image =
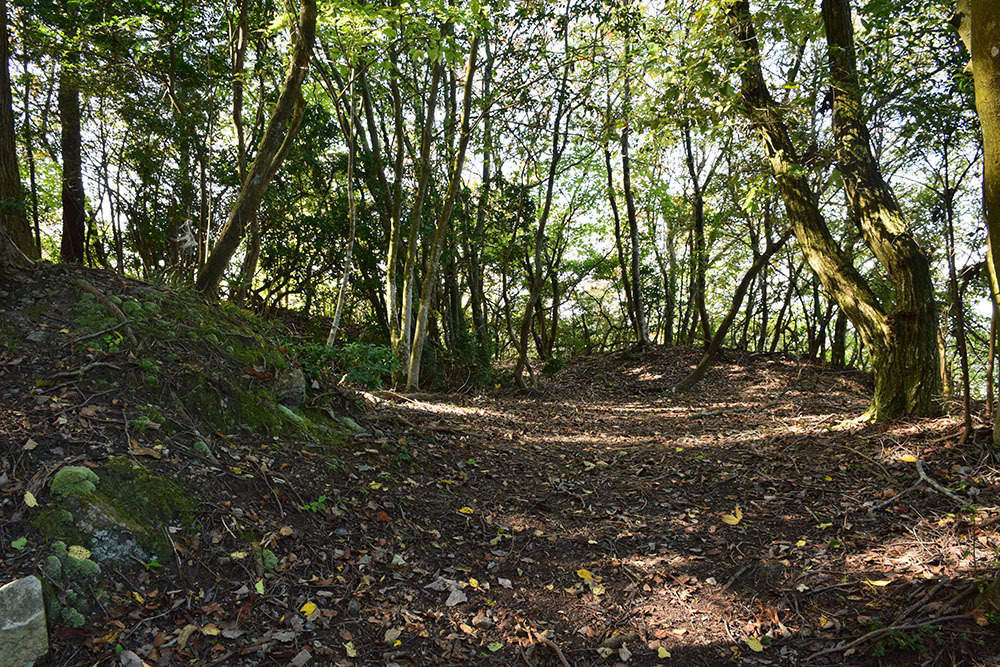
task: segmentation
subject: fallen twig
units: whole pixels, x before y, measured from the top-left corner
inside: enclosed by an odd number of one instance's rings
[[[934,618],[920,623],[887,626],[870,632],[844,645],[825,649],[815,653],[806,658],[805,662],[810,662],[822,656],[842,652],[871,640],[876,637],[891,632],[899,632],[913,630],[944,622],[969,618],[968,614],[957,614]]]
[[[545,645],[555,652],[561,664],[565,667],[572,667],[566,658],[564,654],[557,644],[534,629],[532,628],[528,628],[531,635],[536,641]]]
[[[922,461],[918,459],[916,463],[917,470],[920,478],[935,490],[963,506],[968,505],[968,501],[964,500],[945,487],[929,477],[926,473],[923,467]]]
[[[127,337],[132,345],[137,345],[137,340],[125,314],[111,300],[85,279],[77,278],[74,282],[82,289],[91,294],[118,320],[121,327],[125,332]]]

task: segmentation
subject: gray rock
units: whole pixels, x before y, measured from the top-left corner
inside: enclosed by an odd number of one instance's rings
[[[29,576],[9,583],[0,588],[0,645],[3,649],[0,653],[0,667],[23,667],[30,664],[48,652],[48,639],[41,582],[36,576]]]
[[[301,368],[279,369],[275,376],[275,395],[278,403],[295,410],[305,404],[307,398],[305,377]]]
[[[38,330],[30,332],[25,336],[28,341],[36,343],[44,343],[47,337],[44,331]]]

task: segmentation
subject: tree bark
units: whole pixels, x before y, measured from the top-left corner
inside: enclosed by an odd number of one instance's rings
[[[3,1],[0,5],[0,226],[25,256],[38,258],[27,216],[26,204],[21,182],[15,142],[11,84],[9,73],[9,49],[7,23],[7,3]]]
[[[471,110],[473,90],[473,83],[479,46],[479,37],[477,33],[472,40],[464,85],[461,130],[458,149],[452,169],[449,185],[437,220],[435,234],[428,255],[409,359],[406,389],[415,389],[419,387],[420,375],[424,341],[427,334],[427,321],[441,253],[445,235],[450,225],[453,206],[461,181],[461,175],[471,132]]]
[[[214,247],[199,275],[195,285],[197,290],[207,296],[216,297],[222,277],[244,234],[246,227],[257,213],[267,187],[284,159],[293,141],[304,111],[305,102],[301,94],[301,87],[308,70],[310,56],[315,36],[317,11],[315,0],[300,0],[298,23],[292,34],[292,54],[281,92],[272,113],[245,182]]]

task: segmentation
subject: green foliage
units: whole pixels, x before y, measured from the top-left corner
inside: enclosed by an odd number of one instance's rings
[[[98,476],[88,468],[80,466],[68,466],[62,468],[54,475],[49,488],[53,494],[61,497],[65,497],[74,494],[85,495],[92,494],[96,489],[96,485],[99,481]]]
[[[324,494],[321,495],[315,500],[305,504],[300,509],[311,512],[317,513],[324,512],[328,509],[325,503],[328,497]]]
[[[261,555],[262,565],[265,570],[273,570],[277,568],[278,560],[274,552],[264,547],[261,551]]]
[[[352,385],[359,385],[371,389],[380,389],[398,368],[398,363],[389,346],[366,343],[350,343],[339,346],[331,347],[318,343],[309,343],[295,347],[295,356],[308,376],[318,379],[322,379],[329,369],[343,375],[345,382]]]

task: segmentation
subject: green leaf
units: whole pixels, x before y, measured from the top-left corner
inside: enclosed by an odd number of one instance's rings
[[[11,542],[10,545],[12,549],[19,551],[24,549],[27,543],[27,538],[22,536],[22,537],[16,539]]]

